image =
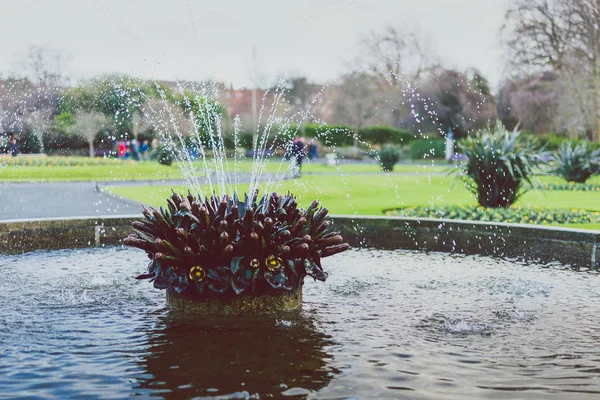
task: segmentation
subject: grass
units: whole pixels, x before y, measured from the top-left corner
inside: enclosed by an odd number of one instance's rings
[[[84,157],[47,157],[39,159],[17,159],[7,158],[0,158],[0,182],[18,182],[113,181],[183,179],[183,174],[177,165],[163,166],[154,161],[137,162],[108,159],[92,159]],[[326,165],[320,162],[306,163],[302,166],[303,174],[315,174],[364,173],[379,173],[381,169],[377,163],[352,163],[340,165],[339,167]],[[444,173],[448,168],[444,165],[440,166],[408,164],[409,165],[397,165],[394,173]],[[286,162],[281,163],[273,160],[267,164],[266,172],[283,174],[290,164]],[[252,173],[252,160],[241,160],[237,166],[239,172]],[[197,160],[194,164],[197,176],[203,175],[205,170],[203,164]],[[8,164],[18,160],[18,165]],[[233,171],[233,162],[228,165]]]
[[[181,178],[182,174],[178,169],[164,166],[157,163],[138,163],[134,166],[126,165],[105,165],[90,167],[74,167],[64,166],[42,167],[15,167],[11,166],[7,167],[0,167],[0,181],[5,182],[39,182],[110,181],[117,180],[121,181],[126,180],[160,180]]]
[[[159,180],[181,178],[182,174],[179,168],[161,165],[156,162],[139,162],[97,158],[93,159],[85,157],[48,157],[32,159],[16,157],[16,159],[8,158],[0,158],[0,182],[44,182],[87,181],[136,180]],[[13,162],[18,165],[8,164]]]
[[[307,203],[317,197],[333,212],[339,214],[382,215],[383,210],[405,206],[439,206],[444,204],[475,205],[475,200],[454,177],[447,176],[448,166],[441,162],[439,166],[428,162],[424,164],[398,164],[393,173],[382,173],[377,163],[349,163],[331,167],[320,162],[307,163],[302,166],[303,178],[281,182],[277,190],[282,191],[289,190],[296,194],[301,202]],[[100,181],[157,180],[184,178],[177,165],[164,166],[152,161],[140,162],[98,159],[82,157],[47,157],[42,159],[12,158],[0,158],[0,182]],[[600,194],[596,192],[552,191],[536,192],[531,190],[516,203],[522,206],[536,206],[560,208],[577,208],[600,211]],[[125,186],[112,188],[115,194],[150,205],[162,205],[169,194],[172,186]],[[289,165],[272,160],[266,166],[266,172],[283,174]],[[252,172],[252,160],[245,159],[238,163],[238,171],[248,173]],[[544,184],[564,182],[561,177],[543,176],[539,178]],[[563,224],[567,226],[600,230],[600,224]],[[196,173],[201,176],[204,168],[200,162],[195,162]],[[587,182],[600,185],[600,177],[596,176]],[[248,190],[242,184],[238,189],[240,193]],[[172,187],[176,190],[187,191],[186,187]],[[19,165],[5,165],[17,161]],[[228,167],[233,168],[231,160]]]
[[[382,173],[378,175],[321,176],[305,176],[299,179],[282,182],[276,190],[283,191],[289,190],[298,197],[300,204],[306,206],[312,199],[317,198],[335,214],[382,215],[383,210],[405,206],[427,206],[436,207],[444,204],[467,205],[476,205],[475,198],[465,190],[461,183],[457,183],[453,177],[443,176],[420,176]],[[530,191],[518,200],[517,204],[524,207],[536,207],[573,208],[600,211],[600,194],[593,192],[542,191]],[[150,187],[116,187],[111,189],[114,194],[150,205],[163,205],[172,188],[177,191],[187,191],[187,187],[154,186]],[[569,224],[573,227],[600,230],[600,224]],[[557,181],[557,177],[541,177],[542,184]],[[248,188],[241,184],[237,191],[244,192]],[[202,190],[208,193],[208,187]]]

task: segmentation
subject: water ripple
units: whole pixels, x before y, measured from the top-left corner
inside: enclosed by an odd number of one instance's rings
[[[170,310],[164,306],[164,294],[132,279],[145,267],[145,256],[134,250],[113,248],[38,252],[2,258],[4,277],[0,286],[0,397],[86,398],[161,397],[167,399],[192,398],[242,399],[267,398],[426,398],[464,399],[529,397],[558,398],[596,398],[600,391],[600,383],[596,378],[600,370],[600,308],[593,299],[600,295],[599,275],[591,271],[574,271],[559,265],[534,265],[482,257],[397,251],[353,250],[326,261],[330,277],[326,284],[307,282],[303,311],[275,318],[194,318]]]

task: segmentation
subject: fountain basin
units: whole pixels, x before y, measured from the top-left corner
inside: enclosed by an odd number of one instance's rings
[[[43,251],[1,257],[3,277],[0,282],[0,393],[10,398],[27,397],[62,398],[123,398],[132,396],[171,398],[349,398],[483,399],[488,398],[595,398],[600,394],[598,333],[600,306],[592,300],[600,296],[597,271],[555,264],[526,263],[482,256],[399,250],[351,250],[338,256],[329,266],[330,276],[326,284],[307,280],[304,286],[304,303],[301,309],[276,315],[206,316],[200,318],[165,306],[164,293],[132,278],[141,270],[144,253],[120,247]]]

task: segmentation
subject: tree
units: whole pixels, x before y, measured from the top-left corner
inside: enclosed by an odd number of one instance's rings
[[[420,79],[425,73],[431,70],[438,64],[437,59],[426,37],[415,29],[408,29],[400,30],[390,25],[378,31],[372,31],[367,35],[361,38],[359,42],[359,53],[353,64],[353,69],[357,69],[373,77],[382,102],[386,107],[380,111],[386,110],[390,114],[392,126],[400,127],[409,112],[406,106],[414,94],[414,83]]]
[[[378,108],[381,102],[381,98],[377,95],[377,86],[374,78],[366,73],[354,72],[343,76],[340,84],[336,86],[336,90],[333,111],[333,118],[335,122],[350,125],[354,129],[355,135],[355,144],[356,146],[357,136],[359,131],[368,121],[377,116]]]
[[[107,117],[103,114],[95,111],[88,111],[80,110],[75,115],[74,123],[67,129],[69,133],[83,136],[88,141],[89,149],[89,157],[95,157],[94,144],[94,140],[99,132],[103,129],[114,129],[114,123]]]
[[[569,82],[568,75],[588,76],[592,97],[582,96],[579,90],[572,92],[579,94],[578,98],[571,100],[579,103],[593,112],[595,123],[590,135],[593,140],[599,140],[600,124],[600,3],[596,0],[514,0],[513,5],[507,12],[505,30],[512,59],[517,65],[535,69],[551,69],[568,78],[563,82]],[[591,104],[580,103],[585,98],[591,100]]]
[[[411,97],[411,106],[412,112],[409,119],[405,121],[408,125],[417,126],[422,131],[438,131],[444,136],[451,127],[457,137],[464,136],[475,130],[487,127],[496,117],[496,107],[486,79],[477,71],[473,70],[466,73],[447,69],[437,69],[426,76],[419,83],[419,96]]]
[[[19,70],[19,75],[27,77],[37,84],[44,86],[62,86],[64,83],[63,71],[64,71],[65,56],[61,51],[43,46],[32,46],[27,49],[27,53],[21,60],[17,62]]]
[[[514,0],[512,5],[506,13],[503,30],[505,34],[505,42],[512,60],[518,66],[536,70],[540,68],[544,69],[548,67],[555,70],[562,70],[565,66],[565,59],[568,52],[572,34],[570,11],[563,0]]]
[[[29,79],[23,78],[9,78],[3,82],[4,89],[0,96],[0,117],[3,128],[13,132],[21,132],[23,129],[23,116],[36,108],[35,86]]]
[[[156,99],[149,99],[142,107],[141,111],[134,120],[139,124],[137,129],[144,130],[151,129],[158,134],[161,138],[166,139],[176,138],[178,136],[188,136],[192,130],[192,122],[186,116],[180,107],[166,100]]]
[[[500,119],[507,128],[512,129],[518,127],[523,130],[535,133],[547,133],[553,131],[557,110],[559,94],[558,88],[559,74],[548,71],[520,78],[516,78],[508,80],[502,84],[498,98],[498,111]]]
[[[51,128],[52,124],[52,118],[50,110],[46,109],[39,109],[31,112],[27,114],[23,117],[23,126],[26,130],[35,135],[41,147],[41,152],[43,152],[43,134],[47,132]]]
[[[554,114],[554,125],[559,132],[567,132],[573,138],[581,136],[593,136],[588,133],[595,131],[596,119],[594,91],[589,89],[594,87],[593,77],[588,74],[579,74],[572,71],[566,71],[557,78],[555,86],[556,98],[556,107]]]
[[[44,47],[32,47],[26,56],[18,62],[19,68],[18,76],[11,77],[3,81],[3,89],[0,93],[0,117],[5,128],[15,132],[20,132],[27,130],[36,134],[41,141],[40,135],[47,129],[51,122],[53,116],[57,113],[62,92],[63,81],[61,73],[60,53],[54,53]]]
[[[406,83],[419,79],[423,73],[433,66],[437,64],[436,57],[431,49],[429,42],[418,30],[414,29],[399,30],[389,24],[380,31],[373,31],[359,40],[359,54],[355,64],[359,66],[361,70],[367,72],[378,79],[378,85],[385,86],[403,87]]]
[[[42,143],[41,136],[51,123],[52,116],[57,113],[64,85],[66,80],[63,75],[64,65],[64,54],[58,50],[42,46],[31,46],[24,57],[18,62],[19,68],[19,75],[32,83],[25,90],[21,92],[21,96],[26,96],[26,105],[21,117],[23,128],[35,133]]]
[[[306,77],[299,76],[287,79],[284,83],[285,88],[287,89],[286,96],[289,101],[296,106],[304,110],[310,107],[311,103],[315,97],[321,90],[322,86],[308,81]]]
[[[123,137],[131,135],[133,130],[132,119],[136,112],[140,112],[148,98],[158,97],[155,86],[151,83],[144,82],[138,79],[124,76],[118,76],[91,80],[75,87],[65,90],[61,104],[61,112],[76,112],[77,109],[88,112],[98,112],[103,114],[114,121],[114,128],[117,135]]]

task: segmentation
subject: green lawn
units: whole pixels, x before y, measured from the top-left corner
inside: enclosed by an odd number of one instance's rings
[[[124,180],[156,180],[181,178],[182,174],[179,168],[173,166],[169,167],[161,165],[156,162],[142,162],[96,159],[91,159],[84,157],[48,157],[42,159],[20,160],[18,165],[6,165],[0,158],[0,181],[7,182],[41,182],[64,181],[101,181]]]
[[[475,205],[476,201],[465,189],[461,183],[448,176],[419,176],[382,173],[378,175],[319,176],[317,175],[281,182],[277,190],[281,192],[289,190],[298,196],[300,203],[305,206],[314,198],[321,200],[325,206],[337,214],[382,215],[383,210],[405,206],[428,205],[434,207],[444,204]],[[530,191],[521,198],[517,204],[524,207],[536,207],[573,208],[600,211],[600,192],[550,191]],[[115,194],[150,205],[163,205],[165,200],[170,194],[171,188],[177,191],[188,191],[185,187],[154,186],[150,187],[116,187],[112,189]],[[600,224],[572,224],[568,226],[600,230]],[[555,177],[540,177],[543,184],[561,180]],[[246,186],[241,185],[238,189],[239,193],[248,190]],[[592,182],[597,183],[600,179],[596,177]]]
[[[64,181],[158,180],[183,178],[183,174],[177,164],[170,166],[163,166],[154,161],[139,162],[108,159],[92,159],[84,157],[50,157],[30,159],[17,157],[17,159],[7,158],[0,158],[0,182],[41,182]],[[380,169],[379,164],[362,164],[352,163],[335,166],[329,166],[319,162],[307,163],[302,166],[302,172],[307,175],[314,174],[379,173]],[[421,174],[444,173],[449,168],[445,165],[437,166],[429,164],[420,165],[414,164],[396,166],[394,173],[408,173]],[[290,163],[272,159],[266,166],[265,171],[273,174],[278,172],[283,175]],[[244,159],[237,163],[237,171],[248,173],[252,172],[252,160]],[[197,177],[204,175],[205,169],[202,162],[196,161],[194,165]],[[234,163],[230,159],[228,166],[230,171],[234,170]],[[209,168],[214,169],[213,165],[209,162]],[[9,165],[15,161],[19,165]]]
[[[444,204],[466,205],[475,204],[475,200],[455,178],[447,175],[449,166],[440,161],[439,165],[427,164],[397,164],[393,173],[382,173],[376,163],[348,163],[330,167],[320,162],[307,163],[302,168],[303,178],[281,182],[276,189],[280,191],[292,191],[305,204],[317,197],[333,212],[339,214],[382,215],[383,210],[405,206],[429,206],[434,207]],[[10,158],[0,158],[0,182],[97,181],[156,180],[183,178],[183,174],[177,165],[163,166],[154,161],[139,162],[80,157]],[[600,192],[551,191],[539,192],[531,191],[521,198],[517,204],[523,206],[536,206],[560,208],[579,208],[600,211]],[[171,186],[134,186],[112,188],[115,194],[151,205],[161,205],[169,194]],[[266,172],[283,174],[289,164],[275,159],[266,164]],[[237,163],[237,171],[248,173],[252,171],[252,160],[244,159]],[[560,183],[562,178],[542,175],[539,179],[544,183]],[[203,175],[205,168],[198,160],[193,166],[198,176]],[[576,225],[571,226],[592,229],[600,229],[600,224]],[[596,177],[587,182],[600,184],[600,177]],[[234,163],[229,159],[229,170],[233,171]],[[243,185],[238,188],[239,193],[248,190]],[[172,187],[176,190],[187,191],[185,187]]]

